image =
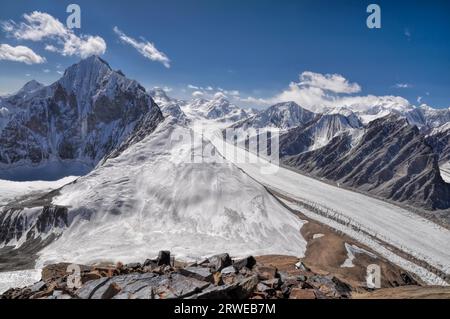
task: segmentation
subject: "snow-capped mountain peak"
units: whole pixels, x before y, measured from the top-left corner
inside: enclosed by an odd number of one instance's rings
[[[20,94],[9,97],[4,103],[9,111],[6,117],[0,119],[0,173],[13,174],[11,167],[40,166],[59,161],[75,161],[91,167],[126,140],[132,133],[146,123],[146,128],[152,130],[163,118],[161,112],[142,86],[134,80],[127,79],[122,73],[112,70],[108,63],[96,56],[91,56],[68,68],[61,79],[49,86],[43,87],[33,82],[26,85],[25,89],[38,88],[31,94]]]
[[[233,126],[236,128],[243,128],[245,129],[250,127],[255,128],[275,127],[281,129],[287,129],[304,124],[310,121],[315,117],[315,113],[301,107],[296,102],[285,102],[276,104],[248,119],[240,122]]]
[[[28,82],[15,94],[19,94],[21,95],[34,92],[35,91],[40,89],[45,86],[44,85],[35,80],[32,80]]]

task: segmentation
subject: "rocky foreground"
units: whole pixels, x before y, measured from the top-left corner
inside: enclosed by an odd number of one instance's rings
[[[295,271],[279,272],[275,266],[259,263],[253,256],[233,261],[227,253],[212,256],[200,262],[187,264],[178,262],[172,259],[169,251],[161,251],[157,259],[152,260],[148,259],[143,263],[124,264],[119,263],[114,266],[92,266],[78,265],[81,270],[79,274],[67,272],[69,264],[63,263],[46,266],[42,272],[42,280],[26,288],[11,288],[2,295],[0,299],[159,299],[178,298],[201,299],[326,299],[351,298],[352,287],[333,276],[315,274],[302,262],[297,262]]]

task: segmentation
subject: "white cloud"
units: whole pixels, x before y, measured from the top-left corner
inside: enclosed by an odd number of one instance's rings
[[[31,77],[31,74],[28,73],[24,75],[27,77]]]
[[[376,105],[385,105],[389,104],[396,105],[409,105],[409,102],[404,98],[396,96],[377,96],[373,95],[357,96],[347,94],[359,92],[362,88],[356,83],[351,83],[341,75],[335,74],[334,75],[309,72],[303,72],[300,76],[300,82],[291,82],[287,88],[281,92],[269,98],[257,98],[253,97],[239,98],[241,102],[255,106],[272,105],[281,102],[293,101],[301,106],[316,112],[320,112],[327,108],[350,106],[356,110],[365,108]]]
[[[49,14],[43,12],[35,11],[30,14],[24,14],[23,18],[25,21],[18,24],[11,20],[2,23],[3,30],[18,40],[26,40],[37,41],[52,40],[56,41],[57,45],[47,43],[45,47],[47,51],[59,53],[64,56],[79,56],[85,58],[91,55],[101,55],[105,53],[106,49],[106,43],[103,38],[98,36],[84,35],[77,36],[72,30],[65,27],[60,21]]]
[[[194,91],[192,94],[192,96],[196,98],[198,97],[202,97],[204,94],[203,92],[199,91]]]
[[[417,98],[417,102],[419,103],[423,103],[422,102],[423,97],[422,96],[418,96]]]
[[[123,42],[128,44],[135,48],[138,52],[148,59],[162,63],[166,68],[170,68],[170,59],[164,53],[160,51],[155,47],[153,43],[149,42],[139,42],[123,33],[116,25],[113,29],[114,31],[119,37]]]
[[[213,97],[215,98],[213,99],[227,98],[227,96],[222,92],[216,92]]]
[[[64,73],[65,72],[59,70],[55,72],[59,74],[59,75],[63,75]]]
[[[306,71],[300,74],[300,79],[299,86],[310,86],[337,93],[356,93],[361,91],[361,87],[356,83],[349,83],[342,75],[336,74],[323,74]]]
[[[201,89],[197,86],[195,86],[190,84],[186,86],[188,87],[188,88],[193,90],[197,90]]]
[[[404,29],[404,35],[408,38],[406,39],[410,40],[412,35],[409,29],[407,28]]]
[[[49,73],[52,71],[49,69],[43,69],[43,72],[45,73]]]
[[[88,57],[92,55],[102,55],[106,50],[106,44],[102,37],[96,36],[84,36],[78,37],[73,34],[69,34],[69,35],[64,43],[64,47],[56,52],[60,52],[63,56],[69,56],[78,55],[82,58]]]
[[[25,46],[18,46],[14,47],[7,44],[0,44],[0,60],[6,60],[20,62],[25,63],[29,65],[34,64],[41,64],[47,61],[45,58],[37,54],[31,49]]]
[[[46,38],[53,37],[61,37],[66,36],[67,30],[63,24],[52,16],[46,13],[35,11],[30,14],[24,14],[23,17],[26,22],[24,22],[17,24],[13,21],[3,22],[3,28],[6,32],[11,33],[17,39],[23,40],[40,41]]]
[[[405,83],[398,83],[393,86],[396,88],[411,88],[412,86],[411,84]]]

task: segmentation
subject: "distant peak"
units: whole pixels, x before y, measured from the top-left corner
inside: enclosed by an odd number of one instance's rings
[[[20,93],[29,93],[37,90],[45,86],[41,83],[35,80],[32,80],[28,82],[17,92]]]

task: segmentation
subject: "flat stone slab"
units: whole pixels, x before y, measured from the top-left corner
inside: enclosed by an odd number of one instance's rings
[[[187,268],[180,269],[180,273],[185,276],[194,278],[203,281],[211,282],[211,284],[214,280],[213,275],[209,269],[210,268],[202,267],[185,267]]]

